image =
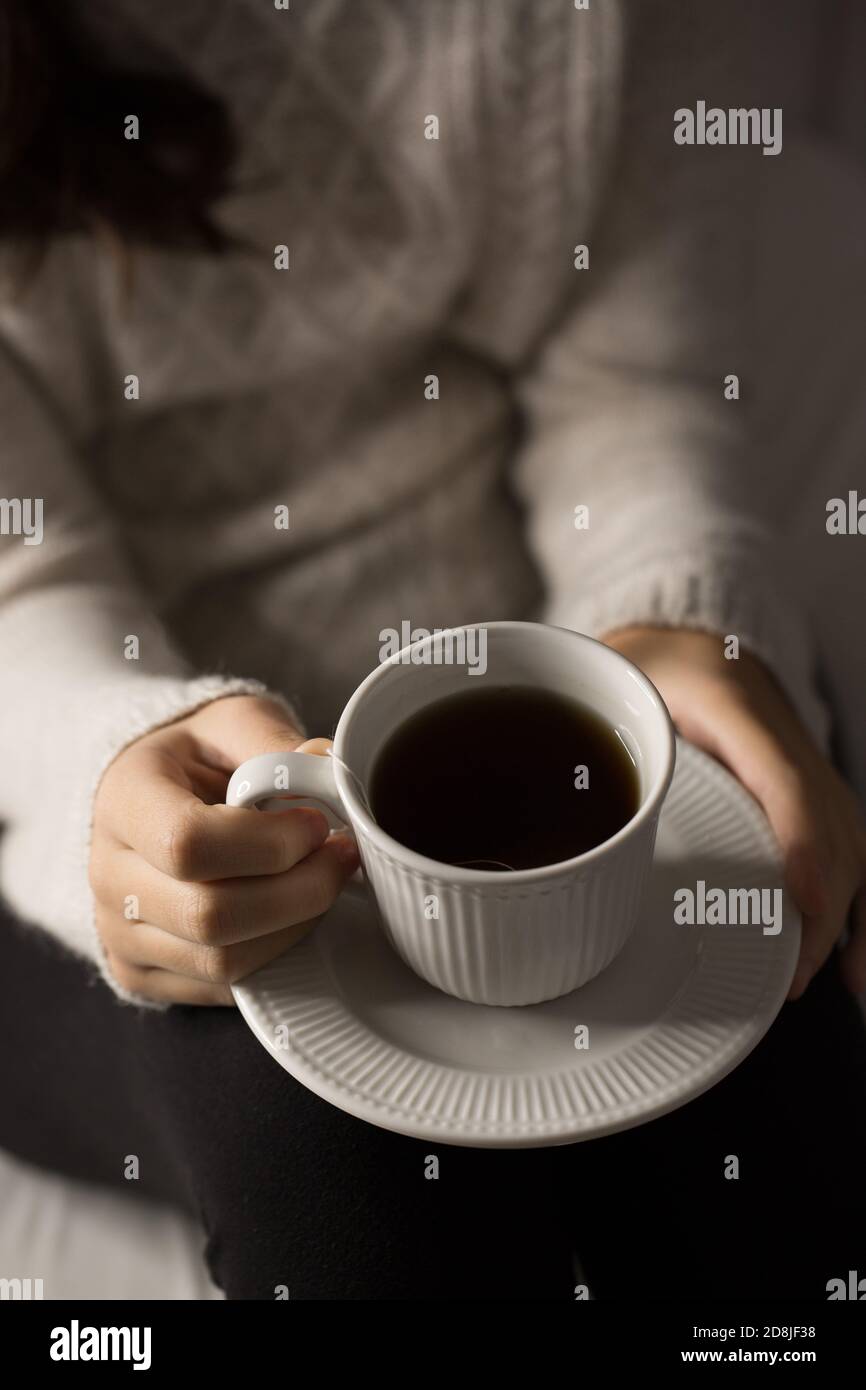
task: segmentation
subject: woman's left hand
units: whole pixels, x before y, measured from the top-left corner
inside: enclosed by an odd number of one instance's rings
[[[797,999],[829,955],[844,929],[852,906],[851,936],[842,956],[842,974],[849,988],[859,994],[866,988],[866,824],[859,800],[832,765],[825,759],[767,667],[745,650],[735,659],[725,659],[723,637],[686,630],[634,626],[607,634],[603,640],[641,668],[657,687],[682,735],[724,763],[761,805],[777,837],[783,855],[786,886],[803,915],[801,953],[788,998]]]

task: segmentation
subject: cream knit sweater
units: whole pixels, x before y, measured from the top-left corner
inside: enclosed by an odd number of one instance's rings
[[[737,95],[715,63],[721,36],[691,29],[691,5],[640,4],[645,33],[634,36],[619,0],[455,0],[295,0],[283,11],[264,0],[86,0],[85,13],[111,53],[144,66],[184,63],[227,101],[243,142],[235,191],[218,212],[257,249],[220,260],[184,253],[139,253],[135,299],[123,302],[110,256],[83,237],[57,241],[32,288],[0,307],[0,498],[44,499],[43,543],[0,535],[0,888],[15,911],[103,969],[86,878],[92,799],[102,770],[130,740],[229,691],[268,688],[293,700],[309,733],[330,733],[347,695],[377,661],[382,629],[534,616],[591,633],[642,620],[735,633],[773,665],[807,719],[816,720],[807,640],[768,576],[766,539],[747,513],[746,399],[725,400],[724,376],[738,370],[748,284],[748,207],[743,170],[762,154],[675,146],[672,111],[706,97],[726,106]],[[289,247],[289,269],[275,268],[277,246]],[[588,506],[589,528],[575,529],[577,506]],[[288,507],[289,529],[274,526],[276,507]],[[576,246],[588,246],[588,268],[575,268]],[[127,660],[128,636],[139,637],[139,660]],[[127,399],[130,374],[139,379],[139,399]]]

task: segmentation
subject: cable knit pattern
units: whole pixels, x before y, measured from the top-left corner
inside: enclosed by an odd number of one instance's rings
[[[377,662],[381,629],[536,616],[596,633],[639,619],[737,632],[772,663],[813,725],[821,716],[810,687],[808,642],[770,580],[765,539],[743,506],[744,409],[723,400],[723,376],[739,367],[735,270],[747,218],[738,215],[742,161],[672,145],[673,107],[711,94],[705,77],[681,78],[714,41],[680,5],[594,0],[585,12],[564,0],[297,0],[284,12],[263,0],[77,0],[107,56],[141,68],[186,67],[227,102],[241,142],[234,186],[216,212],[248,245],[220,261],[192,253],[139,252],[132,299],[119,295],[115,264],[84,236],[57,241],[30,290],[0,304],[0,494],[45,498],[45,540],[39,547],[0,537],[0,814],[4,822],[0,886],[17,911],[102,967],[86,876],[93,792],[106,765],[127,742],[215,697],[243,689],[285,692],[311,732],[329,733],[351,689]],[[141,661],[122,659],[127,633],[141,635]],[[590,530],[574,530],[574,507],[590,504]],[[574,269],[576,244],[590,245],[590,270]],[[274,269],[274,246],[290,248],[290,270]],[[290,529],[274,528],[274,507],[289,507]],[[127,374],[140,378],[140,399],[124,398]],[[425,378],[437,374],[440,399],[425,400]],[[425,139],[427,116],[439,118],[439,139]]]

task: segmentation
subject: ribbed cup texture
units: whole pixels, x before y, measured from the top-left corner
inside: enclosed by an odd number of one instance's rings
[[[387,937],[401,958],[422,978],[450,995],[472,1002],[503,1006],[532,1004],[561,996],[592,979],[616,957],[633,929],[651,865],[658,817],[637,828],[634,834],[593,864],[571,871],[551,869],[550,877],[539,883],[509,886],[498,876],[491,876],[491,885],[463,886],[408,868],[361,833],[359,841],[364,866]]]

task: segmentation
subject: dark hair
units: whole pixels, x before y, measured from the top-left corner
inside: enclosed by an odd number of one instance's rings
[[[79,231],[107,232],[128,245],[224,250],[230,242],[211,221],[210,204],[228,189],[235,146],[228,114],[220,101],[183,75],[153,75],[111,66],[101,58],[92,39],[70,12],[70,0],[0,0],[0,239],[16,241],[41,251],[55,234]],[[125,139],[124,122],[129,113],[140,118],[140,139]]]

